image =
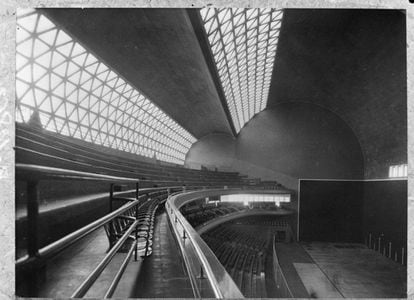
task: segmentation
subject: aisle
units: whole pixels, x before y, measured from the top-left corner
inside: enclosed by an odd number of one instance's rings
[[[181,258],[179,250],[173,237],[168,223],[167,214],[164,212],[156,216],[154,231],[153,247],[153,251],[152,255],[144,260],[137,282],[134,294],[130,297],[139,298],[194,298],[190,281],[187,276]]]

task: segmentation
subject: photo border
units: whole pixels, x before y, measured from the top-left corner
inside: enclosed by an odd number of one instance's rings
[[[406,11],[407,71],[407,125],[408,189],[407,251],[407,298],[414,298],[414,255],[412,251],[414,244],[414,185],[413,181],[414,151],[414,5],[413,0],[361,0],[357,1],[311,0],[286,0],[262,1],[256,0],[226,1],[222,0],[198,1],[181,0],[173,1],[164,0],[148,1],[139,0],[135,1],[127,0],[89,0],[59,1],[43,0],[19,1],[3,0],[0,4],[0,256],[0,299],[15,299],[15,206],[14,202],[15,190],[15,171],[14,166],[15,156],[13,148],[15,144],[15,44],[16,18],[16,8],[27,8],[31,7],[44,8],[48,7],[63,8],[91,8],[95,7],[106,8],[166,8],[170,7],[181,8],[195,8],[207,6],[220,7],[257,7],[346,9],[355,8],[378,9],[397,9]]]

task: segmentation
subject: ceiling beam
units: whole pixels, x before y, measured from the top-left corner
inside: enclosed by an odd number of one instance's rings
[[[198,9],[187,9],[187,12],[200,46],[201,49],[216,89],[218,95],[233,135],[235,137],[237,136],[237,132],[234,126],[231,116],[224,93],[222,85],[219,77],[218,72],[209,43],[208,38],[206,34],[204,29],[202,20]]]

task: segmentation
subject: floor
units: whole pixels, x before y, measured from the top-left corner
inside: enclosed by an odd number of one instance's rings
[[[406,298],[406,267],[391,260],[374,251],[369,249],[363,244],[311,242],[313,243],[276,243],[276,249],[282,270],[294,297],[301,298]]]
[[[294,298],[310,298],[310,296],[302,281],[302,280],[297,271],[294,264],[297,263],[313,263],[313,261],[300,245],[296,243],[275,243],[276,251],[279,261],[279,263]]]
[[[322,271],[337,288],[344,297],[349,298],[406,298],[406,266],[403,266],[360,244],[314,243],[304,244],[303,247],[308,254],[317,264]]]
[[[153,249],[152,255],[143,260],[139,258],[137,262],[131,259],[113,296],[117,298],[164,298],[168,297],[179,298],[194,298],[192,288],[181,260],[181,256],[171,232],[165,211],[156,217],[154,230]],[[60,254],[47,262],[46,281],[40,287],[39,297],[52,298],[69,298],[77,288],[81,284],[104,257],[108,248],[108,241],[103,227],[69,247]],[[106,291],[127,253],[117,253],[84,297],[91,298],[103,298]]]
[[[169,226],[166,213],[162,212],[156,219],[154,230],[153,249],[152,255],[144,260],[141,271],[137,279],[134,294],[130,297],[139,298],[194,298],[190,281],[186,275],[185,268],[181,259],[181,255],[175,241]]]
[[[69,298],[73,293],[105,256],[109,245],[104,229],[100,228],[94,232],[73,245],[69,247],[57,256],[48,261],[46,270],[46,279],[39,292],[39,297],[54,298]],[[103,298],[107,288],[118,270],[120,265],[125,257],[126,253],[117,253],[98,279],[93,285],[85,296],[89,298]],[[134,261],[133,258],[123,276],[122,284],[125,286],[125,281],[137,274],[142,261]],[[123,296],[130,296],[124,292],[117,293]]]

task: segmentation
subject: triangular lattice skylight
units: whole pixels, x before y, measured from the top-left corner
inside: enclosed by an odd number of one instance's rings
[[[34,110],[38,112],[43,126],[48,130],[114,148],[165,161],[182,164],[189,149],[196,139],[156,106],[147,98],[91,53],[43,15],[35,10],[20,11],[17,20],[16,45],[16,94],[17,98],[16,122],[28,122]]]
[[[261,9],[203,8],[200,13],[209,42],[228,107],[237,133],[252,117],[266,107],[271,78],[283,12],[281,10],[269,9]]]

